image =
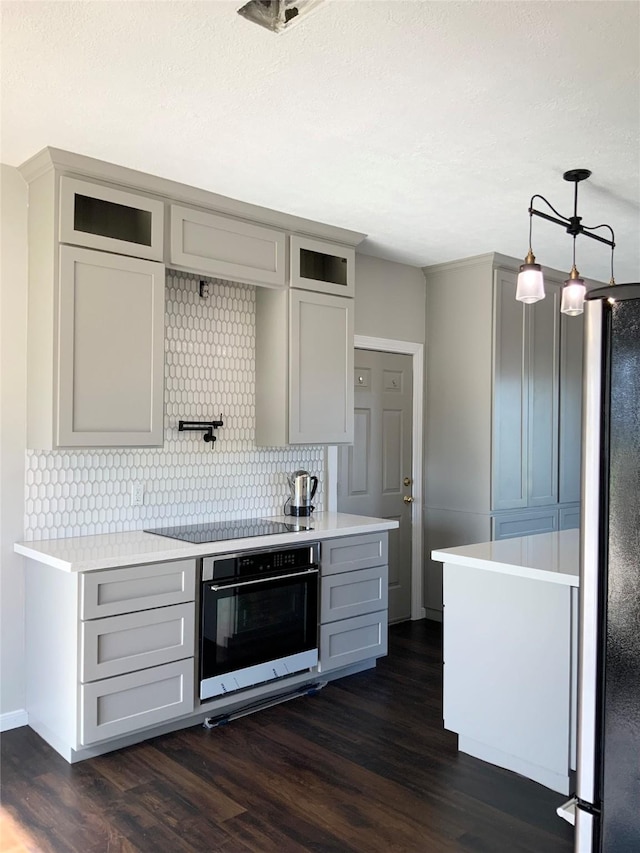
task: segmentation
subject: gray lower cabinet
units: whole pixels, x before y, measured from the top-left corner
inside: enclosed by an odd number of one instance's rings
[[[195,591],[196,570],[194,559],[174,562],[103,570],[84,574],[81,578],[80,668],[79,742],[83,746],[125,734],[188,714],[194,707]],[[109,613],[102,618],[87,618]]]
[[[195,702],[195,609],[196,563],[195,559],[76,573],[64,572],[31,561],[27,569],[27,706],[29,724],[69,761],[76,761],[78,751],[192,714]]]
[[[387,655],[388,597],[387,532],[327,540],[321,544],[321,610],[319,672],[325,672]]]

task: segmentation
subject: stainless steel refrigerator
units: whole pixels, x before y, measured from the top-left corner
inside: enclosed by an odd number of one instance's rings
[[[578,766],[576,782],[576,853],[637,853],[640,849],[640,284],[628,284],[591,291],[585,304],[586,322],[582,489],[580,604],[578,691]]]

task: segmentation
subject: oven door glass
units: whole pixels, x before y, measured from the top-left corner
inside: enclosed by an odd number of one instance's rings
[[[247,584],[214,587],[209,581],[202,584],[202,594],[200,676],[201,680],[317,648],[318,573],[314,572],[297,577]]]

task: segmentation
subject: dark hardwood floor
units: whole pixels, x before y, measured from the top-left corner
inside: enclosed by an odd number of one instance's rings
[[[441,691],[441,641],[439,625],[425,621],[394,626],[390,632],[390,654],[373,670],[331,683],[314,697],[298,698],[209,731],[199,726],[70,766],[26,726],[2,735],[2,851],[77,851],[83,853],[126,851],[225,851],[331,852],[472,851],[482,853],[571,853],[573,830],[554,813],[564,797],[527,780],[456,752],[456,737],[442,728]]]

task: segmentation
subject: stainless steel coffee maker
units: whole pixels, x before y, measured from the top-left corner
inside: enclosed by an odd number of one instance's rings
[[[318,483],[318,478],[310,474],[304,470],[296,470],[293,474],[289,475],[287,479],[291,490],[289,498],[285,506],[285,512],[290,515],[298,517],[309,517],[315,508],[311,503],[317,489]]]

